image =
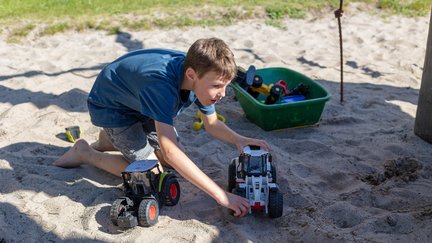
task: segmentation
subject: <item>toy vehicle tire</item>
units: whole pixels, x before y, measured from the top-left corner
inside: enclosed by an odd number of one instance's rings
[[[116,199],[113,203],[110,210],[110,218],[112,223],[116,226],[118,226],[118,217],[126,211],[127,211],[126,199]]]
[[[152,198],[146,198],[148,199],[143,199],[140,203],[138,210],[138,221],[141,226],[147,227],[152,226],[157,223],[159,214],[159,208],[158,204],[156,200]]]
[[[253,79],[253,81],[252,86],[258,88],[262,86],[263,82],[263,78],[259,75],[255,75]]]
[[[270,218],[274,218],[281,217],[283,213],[283,196],[280,191],[276,190],[278,191],[269,191],[269,199],[268,210],[268,214]]]
[[[180,187],[175,175],[173,174],[168,174],[164,177],[163,181],[164,179],[162,186],[162,196],[163,204],[167,206],[173,206],[177,205],[178,201],[179,201],[181,192]]]
[[[229,164],[228,173],[228,192],[233,192],[233,190],[236,186],[236,165],[234,159],[230,165]]]

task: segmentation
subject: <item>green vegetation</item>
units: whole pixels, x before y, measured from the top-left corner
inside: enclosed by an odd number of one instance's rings
[[[19,40],[19,39],[28,35],[35,27],[35,25],[31,24],[25,24],[13,29],[9,38],[10,43],[11,42],[15,42]]]
[[[378,7],[382,9],[387,9],[391,12],[396,14],[400,14],[413,17],[414,16],[420,16],[425,15],[430,11],[431,7],[431,1],[429,0],[402,1],[392,0],[379,0],[377,4]]]
[[[37,35],[50,35],[69,30],[82,31],[90,29],[99,30],[104,30],[110,33],[117,33],[123,29],[127,29],[136,31],[157,28],[199,26],[230,25],[240,20],[256,18],[265,19],[266,23],[277,27],[281,27],[281,20],[287,17],[296,18],[303,18],[309,13],[328,13],[337,8],[340,0],[203,0],[199,1],[195,0],[0,0],[0,28],[9,27],[8,37],[10,41],[17,40],[34,30]],[[352,2],[361,2],[373,5],[391,14],[399,14],[407,16],[423,16],[429,13],[431,5],[430,0],[353,0],[349,1],[345,0],[345,4]]]
[[[70,27],[68,23],[61,22],[59,23],[55,23],[51,25],[50,25],[43,30],[41,34],[44,35],[52,35],[56,33],[63,32],[68,29],[70,29]]]

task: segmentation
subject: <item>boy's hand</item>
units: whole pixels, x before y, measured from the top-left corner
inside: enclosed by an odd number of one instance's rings
[[[234,211],[234,216],[238,217],[242,217],[246,215],[249,211],[250,206],[249,201],[245,198],[239,196],[225,191],[225,195],[221,197],[218,201],[219,204],[230,209]]]
[[[244,137],[243,139],[239,140],[239,142],[235,144],[237,148],[240,153],[243,152],[243,148],[248,145],[252,145],[259,146],[260,148],[265,150],[269,152],[270,148],[266,141],[252,138]]]

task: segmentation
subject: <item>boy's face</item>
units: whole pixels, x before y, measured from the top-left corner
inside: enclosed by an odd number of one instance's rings
[[[226,80],[216,73],[211,71],[204,74],[202,78],[198,78],[194,91],[198,99],[204,106],[208,106],[214,104],[225,96],[226,87],[230,84],[229,80]]]

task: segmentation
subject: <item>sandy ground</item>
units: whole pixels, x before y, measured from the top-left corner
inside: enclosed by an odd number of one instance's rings
[[[348,9],[343,18],[345,57],[345,103],[339,103],[339,57],[337,23],[332,13],[320,18],[301,20],[284,20],[284,30],[268,26],[257,20],[224,27],[159,30],[108,35],[102,32],[69,33],[29,40],[19,44],[9,44],[0,38],[0,241],[11,242],[71,241],[136,242],[351,242],[432,242],[432,146],[414,135],[413,129],[426,45],[429,17],[410,18],[398,17],[383,18]],[[253,64],[257,67],[286,67],[302,73],[317,81],[333,95],[326,104],[319,126],[265,132],[247,120],[231,89],[216,109],[227,118],[227,124],[239,133],[268,140],[278,167],[279,184],[284,195],[284,212],[282,218],[270,219],[261,215],[252,215],[239,219],[233,217],[212,199],[185,180],[180,178],[182,196],[177,206],[163,208],[157,225],[150,228],[139,227],[123,230],[113,225],[108,218],[111,204],[122,192],[120,179],[88,166],[72,169],[63,169],[50,165],[72,145],[64,139],[64,128],[73,125],[81,126],[85,140],[95,141],[99,130],[90,123],[86,105],[86,97],[98,72],[103,66],[124,53],[140,48],[162,47],[186,50],[197,38],[214,36],[222,38],[232,47],[239,65],[246,67]],[[227,166],[230,160],[238,155],[234,147],[213,139],[204,131],[192,131],[192,124],[195,120],[196,108],[192,108],[175,121],[189,157],[223,188],[227,185]]]

